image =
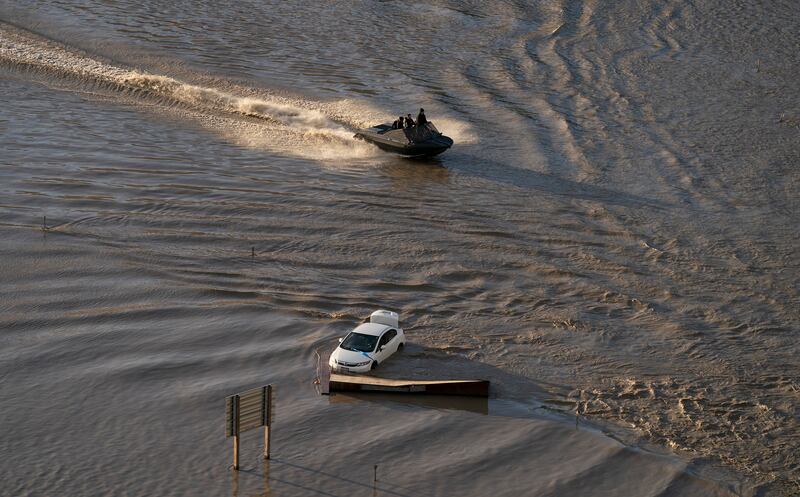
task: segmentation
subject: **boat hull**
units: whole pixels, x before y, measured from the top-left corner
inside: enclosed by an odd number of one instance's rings
[[[408,129],[392,129],[387,125],[381,125],[375,127],[357,131],[355,137],[369,142],[386,151],[409,157],[421,157],[438,155],[450,148],[454,143],[452,139],[439,133],[428,133],[422,137],[415,128]]]

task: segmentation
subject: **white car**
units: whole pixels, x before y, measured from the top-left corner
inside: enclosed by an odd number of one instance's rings
[[[364,373],[376,368],[380,364],[405,345],[406,339],[403,331],[399,326],[398,313],[384,310],[378,310],[371,314],[369,323],[361,324],[340,340],[339,344],[330,356],[329,365],[332,372],[357,373]]]

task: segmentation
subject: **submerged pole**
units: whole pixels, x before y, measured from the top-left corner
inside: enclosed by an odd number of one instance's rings
[[[266,419],[262,420],[264,427],[264,460],[270,460],[270,430],[272,414],[272,386],[269,385],[264,387],[265,406],[264,411]]]
[[[237,472],[239,469],[239,401],[239,395],[235,395],[233,398],[233,408],[234,430],[233,439],[234,445],[233,468]]]

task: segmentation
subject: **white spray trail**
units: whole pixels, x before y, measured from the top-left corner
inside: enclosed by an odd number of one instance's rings
[[[318,147],[322,146],[335,147],[331,150],[315,151],[311,155],[326,158],[370,155],[372,148],[354,140],[352,132],[317,109],[309,108],[315,104],[273,95],[262,98],[239,96],[225,91],[184,82],[171,77],[146,73],[109,64],[65,48],[53,42],[0,24],[0,63],[88,81],[131,93],[141,94],[167,100],[172,103],[183,105],[194,111],[201,110],[259,118],[264,121],[264,132],[255,137],[247,137],[236,141],[251,146],[268,146],[286,151],[300,151],[304,148],[301,142],[311,140],[307,145]],[[282,147],[277,127],[281,133],[303,136],[286,136]],[[253,131],[253,126],[243,126],[241,131]],[[307,150],[299,155],[309,155]]]
[[[129,71],[115,82],[136,91],[144,91],[188,105],[193,108],[206,108],[213,110],[235,113],[251,117],[255,117],[281,124],[300,132],[329,134],[350,141],[352,133],[317,110],[305,108],[279,101],[279,97],[272,97],[273,100],[239,96],[212,88],[189,84],[169,77],[142,73],[135,71]]]

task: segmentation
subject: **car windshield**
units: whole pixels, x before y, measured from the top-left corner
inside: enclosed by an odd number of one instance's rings
[[[366,335],[359,333],[351,332],[343,341],[340,346],[342,348],[348,350],[360,352],[372,352],[375,348],[378,338],[377,336]]]

